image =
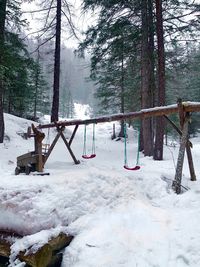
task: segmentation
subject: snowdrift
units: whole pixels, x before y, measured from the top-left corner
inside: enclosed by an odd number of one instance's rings
[[[174,177],[174,162],[177,157],[177,147],[165,147],[165,157],[163,162],[156,162],[149,158],[144,158],[141,154],[141,167],[139,171],[130,172],[123,169],[123,160],[124,146],[123,141],[116,142],[111,140],[112,124],[108,123],[97,125],[96,140],[96,149],[97,157],[92,160],[81,160],[81,165],[74,165],[62,142],[58,143],[46,166],[46,171],[50,172],[50,176],[29,176],[23,175],[15,176],[14,172],[17,156],[32,150],[33,146],[33,139],[24,140],[20,135],[21,132],[26,131],[32,122],[5,114],[7,139],[0,146],[0,229],[11,230],[23,235],[29,235],[29,239],[25,239],[20,243],[15,243],[12,252],[14,256],[21,248],[25,249],[34,244],[43,244],[49,237],[62,230],[75,236],[70,246],[65,249],[62,266],[84,267],[95,266],[107,267],[111,266],[138,267],[151,266],[172,267],[199,266],[200,258],[199,246],[200,242],[200,207],[199,203],[200,189],[199,181],[193,183],[189,181],[188,167],[185,163],[184,170],[183,185],[191,189],[178,196],[171,191],[170,184]],[[130,162],[134,164],[136,158],[137,144],[136,132],[129,129],[128,153]],[[73,150],[79,159],[81,159],[83,144],[83,127],[79,131],[73,143]],[[194,146],[193,151],[197,180],[200,176],[200,168],[198,164],[200,153],[198,138],[192,140]],[[88,126],[88,150],[91,139],[92,131]],[[52,131],[50,136],[54,136],[56,132]],[[12,263],[12,266],[17,266],[17,263]]]

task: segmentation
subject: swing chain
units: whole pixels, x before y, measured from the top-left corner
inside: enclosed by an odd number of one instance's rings
[[[86,141],[87,132],[86,127],[87,127],[85,123],[84,134],[84,142],[83,153],[82,157],[86,159],[90,159],[95,157],[96,156],[95,151],[95,124],[93,124],[93,131],[92,146],[92,150],[91,155],[87,155],[86,152],[86,145],[87,139]]]
[[[140,136],[140,127],[138,127],[138,146],[137,151],[136,166],[132,168],[128,167],[127,152],[127,126],[125,122],[124,127],[124,168],[130,170],[136,170],[140,169],[139,162],[139,152]]]

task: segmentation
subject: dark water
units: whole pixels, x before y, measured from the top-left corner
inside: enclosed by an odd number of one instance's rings
[[[8,265],[8,259],[3,257],[0,257],[0,267],[7,267]]]

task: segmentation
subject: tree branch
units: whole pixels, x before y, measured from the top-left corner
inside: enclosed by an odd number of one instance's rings
[[[62,10],[63,15],[65,16],[68,22],[70,28],[75,38],[79,41],[80,41],[80,40],[77,35],[75,31],[75,27],[71,19],[71,17],[68,17],[66,13]]]
[[[45,40],[45,41],[38,45],[38,46],[35,50],[30,53],[31,54],[33,54],[39,50],[39,48],[54,38],[56,34],[54,34],[49,38]]]
[[[40,9],[31,11],[22,11],[20,12],[24,14],[29,13],[29,14],[43,12],[49,10],[50,8],[42,8],[44,9]],[[53,6],[52,8],[51,6],[51,9],[57,8],[55,7],[57,6]]]

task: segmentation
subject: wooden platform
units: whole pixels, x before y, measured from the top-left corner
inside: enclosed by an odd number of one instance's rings
[[[27,253],[27,251],[20,251],[18,255],[18,259],[25,262],[27,266],[36,267],[51,267],[60,266],[62,261],[62,255],[60,252],[61,250],[69,245],[73,238],[73,237],[64,233],[60,233],[57,237],[52,238],[48,243],[43,246],[35,253]],[[0,231],[0,256],[4,257],[9,258],[11,250],[10,248],[17,238],[18,239],[22,238],[22,236],[10,232]]]

